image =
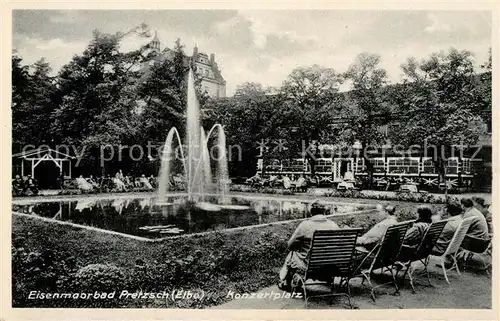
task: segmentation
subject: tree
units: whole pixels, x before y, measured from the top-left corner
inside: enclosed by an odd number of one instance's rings
[[[53,114],[54,123],[53,130],[58,141],[75,147],[85,151],[84,163],[93,169],[98,167],[97,161],[100,157],[101,146],[110,145],[116,147],[133,141],[137,127],[134,121],[134,111],[137,106],[135,87],[140,75],[133,67],[142,61],[142,54],[145,48],[141,48],[131,53],[120,53],[119,48],[119,43],[127,33],[105,34],[96,30],[93,34],[93,38],[83,53],[75,56],[67,65],[63,66],[58,75],[58,89],[56,97],[57,108]]]
[[[433,54],[427,59],[419,63],[414,59],[409,59],[402,67],[405,76],[404,80],[407,84],[411,84],[407,93],[407,103],[399,111],[405,125],[401,127],[396,141],[404,146],[417,145],[434,147],[433,160],[441,180],[445,182],[445,193],[447,193],[446,172],[446,157],[454,154],[454,146],[476,144],[480,136],[484,135],[486,127],[478,111],[482,108],[478,97],[477,78],[473,67],[471,53],[452,49],[447,53]]]
[[[391,106],[382,97],[381,92],[383,88],[387,83],[387,75],[385,70],[379,67],[380,61],[380,56],[368,53],[360,53],[349,67],[344,77],[352,83],[352,90],[349,94],[349,100],[343,113],[350,118],[353,137],[351,140],[359,140],[368,176],[368,184],[371,189],[373,182],[373,165],[368,154],[368,148],[378,147],[385,138],[378,128],[382,125],[385,125],[390,119]]]
[[[184,128],[185,120],[186,93],[187,83],[186,78],[189,68],[184,61],[185,56],[181,47],[177,47],[173,59],[168,58],[161,61],[156,61],[147,73],[143,81],[138,87],[138,98],[145,102],[142,112],[140,116],[141,122],[141,134],[143,138],[159,144],[166,136],[166,134],[171,127]],[[183,130],[179,132],[183,135]]]
[[[15,53],[13,53],[12,58],[12,138],[12,149],[13,153],[18,151],[28,142],[28,138],[26,135],[29,125],[24,122],[27,118],[29,114],[28,92],[30,80],[28,71],[29,67],[22,64],[22,59]]]
[[[309,67],[301,67],[294,69],[287,79],[283,82],[279,95],[282,102],[283,111],[282,115],[287,122],[288,129],[295,133],[296,138],[300,139],[301,146],[299,146],[302,155],[308,162],[311,169],[311,174],[315,176],[315,153],[322,137],[324,132],[328,130],[328,125],[333,122],[335,115],[335,108],[338,97],[336,94],[342,79],[332,68],[325,68],[318,65],[314,65]]]
[[[241,176],[251,176],[255,171],[258,156],[263,160],[264,168],[267,161],[271,158],[282,158],[286,151],[271,143],[282,137],[284,117],[281,117],[281,107],[276,96],[269,95],[268,90],[263,88],[261,84],[255,83],[244,83],[236,88],[234,97],[221,99],[211,100],[207,103],[205,123],[210,127],[217,123],[221,123],[224,127],[227,137],[227,143],[230,149],[230,159],[232,175]],[[262,146],[261,153],[258,148]]]
[[[13,150],[18,151],[24,146],[28,144],[38,145],[52,142],[50,131],[51,120],[50,116],[54,109],[53,96],[56,89],[53,77],[50,76],[51,69],[49,65],[43,58],[36,62],[30,66],[22,66],[20,57],[15,54],[12,57],[12,112],[13,134]]]

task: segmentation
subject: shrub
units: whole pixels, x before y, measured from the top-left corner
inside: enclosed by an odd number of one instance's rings
[[[123,286],[124,284],[125,274],[120,268],[110,264],[90,264],[79,269],[74,275],[73,286],[75,290],[84,291],[112,291]]]
[[[12,275],[12,289],[13,299],[12,303],[14,307],[23,306],[31,306],[35,304],[34,300],[28,300],[29,292],[35,290],[46,292],[54,292],[58,289],[65,288],[67,282],[76,270],[76,261],[71,255],[48,249],[41,251],[31,251],[27,248],[24,237],[13,237],[11,252],[13,274]]]

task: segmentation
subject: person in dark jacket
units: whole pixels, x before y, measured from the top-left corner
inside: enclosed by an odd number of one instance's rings
[[[418,217],[417,219],[411,228],[409,228],[406,234],[398,257],[398,261],[402,262],[406,262],[411,260],[412,255],[421,242],[427,230],[432,222],[432,212],[430,208],[426,206],[420,206],[417,210]]]
[[[411,228],[409,228],[405,236],[403,244],[410,246],[418,245],[421,241],[425,233],[429,227],[432,222],[432,212],[430,208],[426,206],[420,206],[417,210],[418,217],[417,219]]]

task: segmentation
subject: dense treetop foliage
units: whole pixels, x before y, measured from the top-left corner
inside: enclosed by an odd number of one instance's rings
[[[362,147],[386,144],[401,144],[405,146],[426,142],[440,146],[450,146],[454,144],[475,144],[491,124],[491,58],[478,69],[474,67],[473,58],[470,52],[452,49],[447,52],[436,53],[421,61],[411,57],[400,67],[404,77],[400,83],[389,85],[386,72],[380,65],[380,56],[369,53],[360,53],[344,73],[318,65],[298,67],[292,71],[279,88],[265,88],[259,83],[243,83],[238,86],[233,97],[212,99],[200,94],[203,124],[207,127],[219,122],[224,126],[230,151],[232,175],[253,175],[258,157],[265,162],[273,158],[290,159],[306,149],[302,156],[312,163],[320,145],[326,144],[350,148],[355,141],[360,141]],[[155,60],[147,45],[132,52],[120,52],[120,41],[133,31],[147,37],[147,26],[141,25],[126,33],[106,34],[95,31],[86,49],[76,56],[53,77],[49,65],[43,58],[32,65],[24,65],[22,58],[15,51],[12,56],[12,114],[13,152],[19,152],[26,145],[49,145],[68,144],[85,154],[80,167],[96,174],[107,169],[99,167],[100,146],[111,145],[118,149],[120,145],[152,145],[160,147],[170,127],[184,128],[185,119],[187,74],[191,65],[179,40],[175,43],[173,59]],[[139,172],[154,171],[150,159],[144,157],[138,161],[131,160],[127,152],[122,159],[116,161],[122,168]],[[344,82],[351,87],[348,92],[339,92],[339,88]],[[365,163],[369,173],[372,167],[368,158]],[[397,130],[380,131],[384,125]],[[151,156],[159,156],[155,149]]]

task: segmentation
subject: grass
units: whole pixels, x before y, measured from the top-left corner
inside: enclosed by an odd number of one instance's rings
[[[299,222],[290,222],[245,230],[221,231],[207,234],[152,243],[135,240],[115,235],[41,221],[31,217],[13,216],[12,236],[13,246],[13,307],[162,307],[203,308],[220,304],[230,300],[226,297],[227,291],[252,292],[277,283],[278,273],[286,254],[287,241]],[[169,291],[176,289],[204,292],[211,295],[203,300],[190,299],[173,301],[157,300],[112,300],[105,301],[81,300],[68,302],[51,300],[26,300],[30,291],[42,289],[49,292],[67,291],[76,292],[100,290],[101,280],[116,280],[116,275],[91,276],[87,279],[76,278],[81,269],[95,264],[112,265],[119,273],[119,278],[123,280],[116,290],[140,291]],[[367,215],[347,215],[333,218],[340,226],[361,227],[366,230],[382,219],[381,214],[374,213]],[[399,221],[414,217],[415,207],[413,203],[411,207],[398,207]]]

